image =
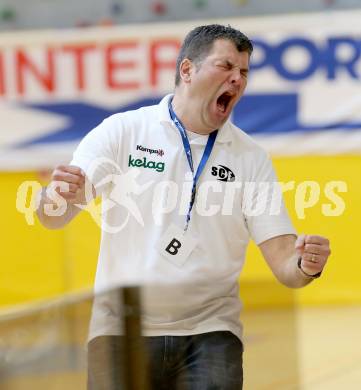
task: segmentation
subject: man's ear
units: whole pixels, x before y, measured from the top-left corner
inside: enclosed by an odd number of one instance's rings
[[[180,73],[180,77],[183,82],[188,83],[191,81],[191,77],[193,70],[194,65],[193,64],[188,58],[184,58],[180,65],[179,71]]]

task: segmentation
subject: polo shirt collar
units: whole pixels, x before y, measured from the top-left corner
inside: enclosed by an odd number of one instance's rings
[[[168,94],[161,100],[158,106],[158,111],[159,119],[160,123],[168,124],[170,126],[174,129],[178,131],[171,118],[169,112],[168,105],[169,99],[173,98],[173,94]],[[229,118],[225,123],[219,130],[216,140],[216,143],[224,143],[231,142],[232,138],[231,133],[231,123]],[[196,143],[204,144],[204,137],[200,137],[195,139],[190,143]]]

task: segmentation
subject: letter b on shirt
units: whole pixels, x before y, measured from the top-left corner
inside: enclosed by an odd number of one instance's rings
[[[156,246],[160,254],[171,263],[179,267],[183,266],[196,246],[197,245],[197,241],[190,233],[186,233],[185,231],[174,224],[171,224],[164,234],[162,236],[159,242]]]
[[[177,255],[178,251],[181,247],[182,245],[180,241],[175,238],[173,238],[166,248],[166,252],[167,252],[172,255]]]

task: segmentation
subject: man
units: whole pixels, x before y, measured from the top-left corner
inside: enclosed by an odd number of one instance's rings
[[[47,217],[42,206],[50,201],[44,192],[38,213],[41,223],[50,228],[60,228],[72,220],[79,211],[75,204],[84,202],[84,184],[91,182],[92,192],[103,195],[103,220],[102,239],[95,285],[96,291],[116,284],[137,282],[141,279],[159,284],[162,294],[146,289],[143,327],[150,355],[152,389],[241,389],[243,384],[240,309],[238,293],[238,277],[243,265],[246,248],[250,237],[256,242],[273,273],[281,283],[293,288],[307,285],[322,272],[330,252],[328,240],[315,234],[297,237],[281,201],[277,209],[272,202],[274,192],[266,190],[262,183],[273,184],[276,179],[271,163],[264,151],[227,119],[246,88],[252,44],[246,36],[234,28],[217,25],[195,27],[186,37],[177,60],[175,93],[165,97],[158,105],[112,116],[88,134],[80,144],[70,165],[57,167],[52,176],[53,183],[67,184],[68,188],[60,192],[69,207],[61,217]],[[105,389],[96,361],[102,359],[99,344],[105,338],[116,351],[117,338],[116,311],[112,299],[105,299],[94,311],[91,329],[89,388]],[[138,191],[124,189],[127,183]]]

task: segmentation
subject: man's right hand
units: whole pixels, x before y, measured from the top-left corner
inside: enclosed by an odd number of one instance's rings
[[[48,189],[52,189],[56,191],[59,195],[65,199],[67,203],[74,204],[86,204],[85,189],[85,175],[83,171],[79,167],[70,165],[58,165],[54,170],[51,177],[51,181],[48,186]]]
[[[73,205],[81,205],[85,206],[91,199],[95,197],[95,191],[93,186],[88,181],[89,187],[86,184],[86,177],[83,171],[78,166],[64,165],[59,165],[54,170],[51,176],[51,180],[48,186],[42,191],[39,206],[37,210],[37,214],[41,223],[46,227],[52,229],[62,228],[66,225],[80,212],[82,208]],[[86,194],[87,188],[91,189],[92,194]],[[57,197],[61,197],[63,200],[61,203]]]

